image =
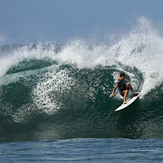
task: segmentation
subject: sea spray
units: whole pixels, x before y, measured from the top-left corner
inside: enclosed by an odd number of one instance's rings
[[[105,44],[89,44],[85,41],[77,40],[63,45],[47,44],[13,45],[8,45],[1,46],[0,55],[1,55],[0,66],[0,115],[1,119],[0,124],[1,129],[0,132],[1,136],[0,141],[40,140],[45,140],[81,137],[102,137],[113,138],[117,137],[138,138],[162,138],[162,102],[163,98],[162,79],[162,61],[163,41],[162,37],[146,18],[140,18],[137,23],[129,32],[122,35],[117,42]],[[119,77],[120,72],[125,72],[126,76],[125,81],[130,82],[135,90],[141,89],[141,100],[136,102],[122,113],[115,113],[114,110],[122,103],[122,99],[117,90],[113,98],[109,97],[115,84],[116,78]]]

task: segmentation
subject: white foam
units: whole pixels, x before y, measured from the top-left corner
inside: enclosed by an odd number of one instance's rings
[[[74,79],[70,77],[68,77],[68,73],[64,70],[57,72],[57,67],[53,67],[54,71],[52,73],[50,72],[46,73],[44,78],[40,80],[33,92],[33,100],[37,107],[48,114],[52,114],[56,112],[62,105],[61,100],[57,100],[59,95],[63,93],[66,90],[71,89],[71,87],[74,83]]]
[[[146,18],[142,17],[138,20],[136,25],[132,28],[130,32],[122,37],[120,41],[117,42],[112,45],[105,45],[107,44],[100,45],[92,45],[92,48],[88,45],[82,41],[76,41],[65,47],[61,52],[58,57],[61,60],[65,62],[75,63],[79,68],[85,67],[89,68],[93,68],[98,65],[107,66],[115,66],[121,70],[127,72],[125,66],[129,66],[131,68],[135,68],[142,73],[144,79],[141,92],[142,96],[144,95],[162,83],[163,79],[163,69],[162,67],[163,59],[162,55],[163,51],[163,39],[158,32]],[[120,67],[119,63],[123,64]],[[130,80],[133,80],[134,75]]]
[[[29,59],[33,58],[38,59],[43,59],[47,57],[58,61],[62,64],[67,63],[75,64],[78,68],[94,68],[99,65],[106,66],[114,67],[131,75],[131,81],[134,81],[135,73],[132,77],[131,71],[127,71],[126,66],[130,67],[131,69],[135,67],[138,71],[142,73],[143,77],[142,91],[140,92],[144,95],[162,83],[163,79],[163,69],[162,67],[163,59],[162,55],[163,51],[163,39],[157,30],[153,26],[148,19],[143,17],[138,20],[136,25],[126,34],[123,33],[123,37],[121,37],[116,43],[114,39],[114,44],[99,44],[101,45],[94,44],[90,45],[84,41],[78,40],[71,42],[63,47],[60,52],[56,53],[55,50],[56,46],[47,44],[47,45],[38,44],[36,48],[32,49],[32,44],[29,46],[25,46],[9,54],[5,57],[2,57],[0,61],[0,76],[3,76],[12,65],[16,65],[21,61],[25,59]]]

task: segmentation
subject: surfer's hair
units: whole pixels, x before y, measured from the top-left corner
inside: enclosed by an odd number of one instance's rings
[[[120,75],[120,77],[124,76],[126,75],[122,72]]]

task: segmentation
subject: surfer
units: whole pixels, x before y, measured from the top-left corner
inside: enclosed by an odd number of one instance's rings
[[[134,96],[136,94],[138,94],[138,92],[134,92],[132,87],[130,83],[125,84],[124,78],[125,80],[125,74],[123,73],[120,74],[120,79],[117,79],[117,84],[114,88],[111,95],[110,96],[110,97],[114,96],[114,93],[117,87],[118,87],[120,94],[124,97],[123,104],[126,104],[126,98],[128,94],[129,89],[133,92]]]

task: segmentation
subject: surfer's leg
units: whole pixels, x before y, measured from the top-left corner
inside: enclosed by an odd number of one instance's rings
[[[124,90],[124,99],[123,104],[126,104],[126,99],[128,92],[128,90]]]
[[[126,86],[127,91],[129,88],[133,93],[135,95],[139,94],[139,92],[134,92],[132,87],[130,83],[127,83]]]
[[[130,89],[133,93],[133,89],[130,83],[127,83],[126,85],[126,89]]]

